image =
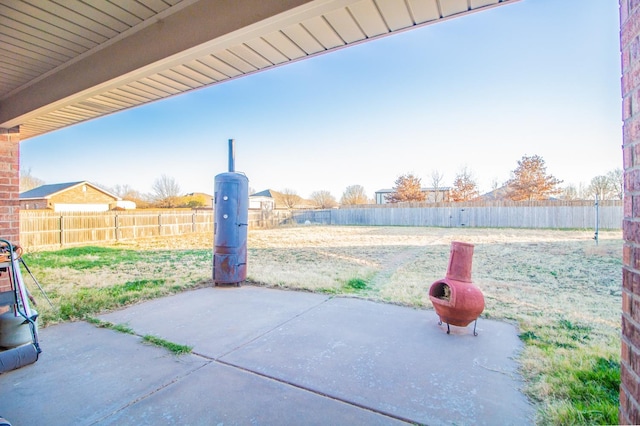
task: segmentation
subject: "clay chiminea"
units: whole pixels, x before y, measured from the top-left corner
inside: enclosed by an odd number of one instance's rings
[[[472,283],[471,278],[472,260],[474,245],[466,243],[453,241],[451,245],[450,257],[446,277],[433,283],[429,290],[429,297],[440,319],[439,324],[447,323],[447,334],[451,333],[449,325],[465,327],[474,320],[474,335],[477,335],[476,330],[477,319],[484,309],[484,298],[480,289]]]

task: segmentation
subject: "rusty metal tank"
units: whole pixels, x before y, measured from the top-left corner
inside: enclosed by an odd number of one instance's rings
[[[243,174],[235,172],[235,156],[233,140],[229,140],[229,172],[219,174],[215,176],[214,193],[214,243],[213,266],[213,278],[214,284],[234,284],[238,286],[247,278],[247,241],[249,197],[248,190],[248,178]]]

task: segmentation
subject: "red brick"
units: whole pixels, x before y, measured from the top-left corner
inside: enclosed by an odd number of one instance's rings
[[[623,334],[627,339],[630,345],[637,348],[640,348],[640,330],[636,324],[627,315],[623,313],[622,318],[622,330]]]
[[[629,392],[627,396],[628,398],[628,404],[634,400],[634,395],[638,395],[640,391],[638,383],[638,376],[624,364],[621,364],[621,382],[624,386]]]
[[[628,311],[635,322],[640,323],[640,300],[636,297],[630,297],[629,300],[630,306],[630,310]]]
[[[621,27],[628,18],[629,12],[629,7],[628,0],[620,0],[619,4],[620,14],[620,25]]]
[[[640,349],[629,348],[629,352],[628,354],[629,358],[629,362],[628,364],[637,376],[640,376]]]
[[[631,170],[627,170],[624,175],[625,185],[625,190],[628,192],[634,192],[640,190],[640,170],[636,169]]]
[[[620,46],[624,48],[637,36],[640,31],[640,19],[638,19],[638,9],[634,10],[633,4],[638,2],[635,0],[631,0],[628,19],[627,19],[622,23],[621,28]]]
[[[627,364],[627,365],[631,365],[630,358],[630,348],[629,346],[623,338],[621,341],[621,362]]]
[[[625,241],[640,242],[640,223],[630,220],[625,214],[625,218],[623,221],[623,237]]]

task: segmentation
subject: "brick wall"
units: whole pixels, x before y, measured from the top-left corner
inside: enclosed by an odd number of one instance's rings
[[[621,380],[619,422],[623,424],[640,424],[640,0],[619,0],[621,29],[620,40],[622,67],[622,115],[624,123],[623,128],[623,161],[625,173],[625,189],[623,235],[625,241],[623,249],[623,270],[621,368]]]
[[[15,130],[0,129],[0,238],[8,240],[12,243],[19,243],[19,139],[19,133]],[[6,274],[0,274],[0,292],[9,289],[9,284]]]

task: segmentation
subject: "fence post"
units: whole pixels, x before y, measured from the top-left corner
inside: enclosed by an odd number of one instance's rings
[[[161,217],[162,219],[162,213],[159,213],[158,216],[158,224],[159,234],[157,235],[161,236],[162,234],[162,222]]]
[[[116,213],[114,217],[115,235],[115,240],[118,241],[119,241],[119,225],[118,214]]]
[[[196,211],[192,212],[192,233],[195,233],[196,231]]]
[[[60,245],[63,246],[64,244],[64,221],[62,213],[61,212],[59,220],[60,238]]]

